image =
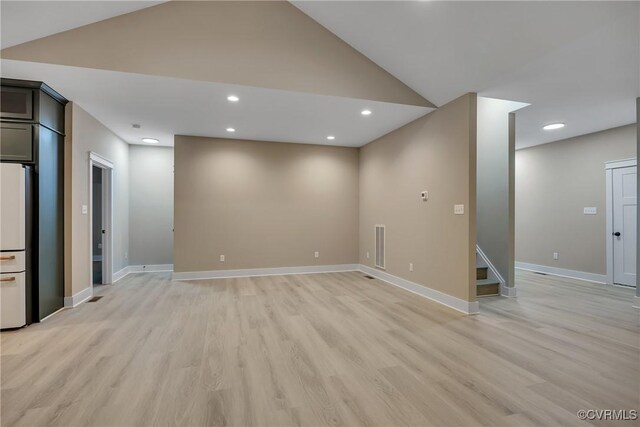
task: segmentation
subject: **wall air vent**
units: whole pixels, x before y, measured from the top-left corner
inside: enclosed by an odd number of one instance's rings
[[[375,225],[375,267],[385,269],[385,225]]]

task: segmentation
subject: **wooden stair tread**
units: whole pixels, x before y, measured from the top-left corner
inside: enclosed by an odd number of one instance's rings
[[[477,280],[476,282],[477,286],[484,286],[499,285],[499,282],[495,280],[489,279],[484,279],[482,280]]]

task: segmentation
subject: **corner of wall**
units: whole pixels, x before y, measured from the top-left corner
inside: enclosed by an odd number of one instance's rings
[[[468,284],[468,302],[476,302],[476,256],[477,234],[477,93],[469,93],[469,147],[468,168],[469,172],[468,217],[469,224],[468,259],[468,263],[467,267],[469,283]]]

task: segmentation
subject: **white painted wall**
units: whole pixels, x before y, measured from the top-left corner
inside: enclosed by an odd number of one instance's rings
[[[139,265],[173,264],[173,229],[174,183],[173,179],[174,157],[174,151],[172,147],[129,145],[130,195],[130,265]]]

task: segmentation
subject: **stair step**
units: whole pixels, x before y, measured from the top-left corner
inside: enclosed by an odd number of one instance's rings
[[[499,295],[500,287],[499,282],[493,280],[486,279],[482,280],[477,280],[477,297],[484,296],[488,296]]]
[[[488,267],[477,267],[477,280],[483,280],[488,278]]]

